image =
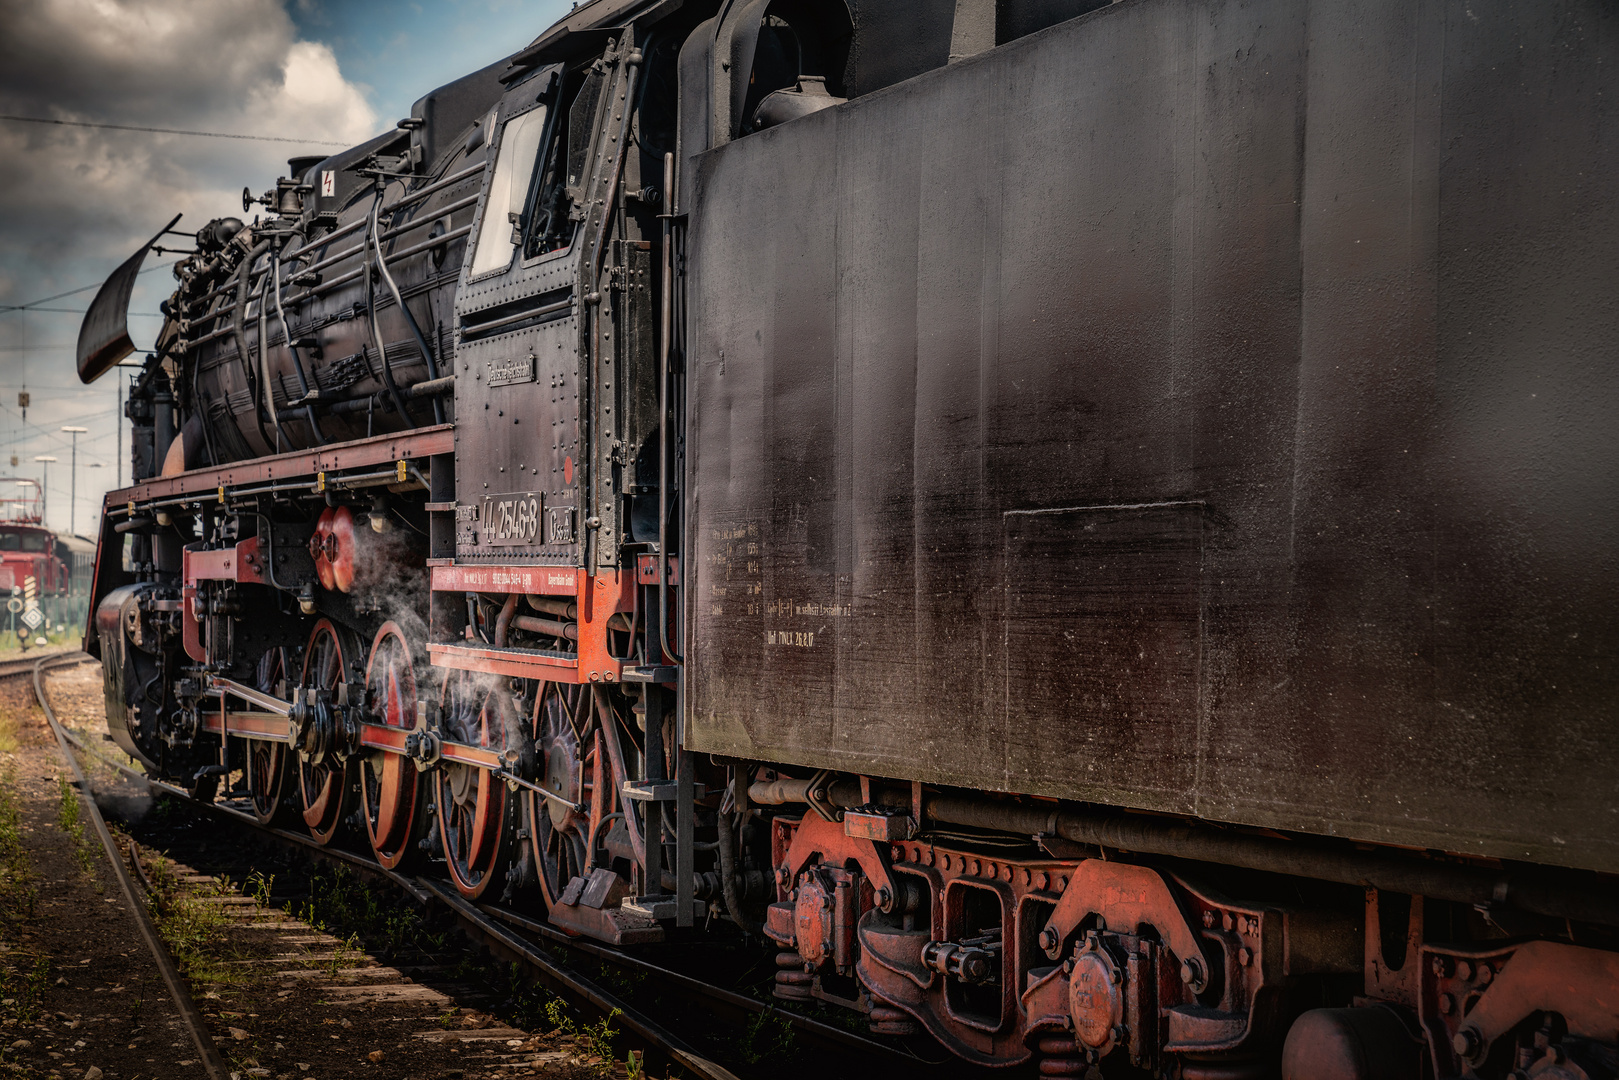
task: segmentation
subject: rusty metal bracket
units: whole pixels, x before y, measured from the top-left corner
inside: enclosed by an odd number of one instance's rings
[[[795,880],[813,857],[819,855],[823,861],[839,864],[853,859],[872,883],[878,907],[886,912],[892,909],[897,892],[889,867],[887,848],[880,849],[869,839],[848,836],[839,822],[806,817],[795,832],[784,862],[791,880]]]
[[[1185,967],[1187,985],[1198,994],[1208,985],[1207,961],[1194,930],[1187,921],[1171,887],[1159,872],[1144,866],[1090,859],[1079,864],[1039,937],[1039,943],[1049,957],[1056,959],[1063,943],[1084,918],[1094,913],[1104,917],[1110,930],[1133,934],[1142,925],[1152,926]]]

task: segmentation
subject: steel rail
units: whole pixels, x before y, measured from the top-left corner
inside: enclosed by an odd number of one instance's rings
[[[250,815],[230,807],[197,801],[185,790],[98,755],[63,731],[58,737],[72,742],[111,767],[144,781],[152,788],[180,798],[190,807],[247,825],[261,832],[302,847],[322,859],[339,862],[386,879],[400,887],[424,906],[435,900],[449,909],[459,920],[489,942],[516,954],[525,964],[607,1014],[617,1010],[626,1027],[683,1066],[707,1080],[739,1080],[732,1073],[696,1052],[671,1032],[587,978],[568,971],[437,882],[424,878],[411,879],[354,853],[326,845],[289,830],[262,825]]]
[[[678,1036],[592,981],[561,966],[518,936],[488,917],[462,897],[430,880],[420,878],[420,883],[467,925],[475,929],[487,944],[515,954],[530,966],[609,1015],[616,1012],[626,1027],[667,1054],[683,1067],[711,1080],[739,1080],[733,1073],[699,1053]]]
[[[891,1047],[830,1024],[780,1009],[770,1004],[702,981],[682,973],[642,959],[617,948],[567,934],[546,923],[536,921],[496,905],[480,904],[479,909],[489,916],[594,958],[634,969],[684,991],[700,994],[735,1010],[753,1015],[770,1014],[779,1017],[807,1035],[873,1056],[888,1056],[907,1064],[917,1064],[917,1058],[897,1052]]]
[[[68,735],[57,720],[44,687],[44,669],[69,661],[78,662],[84,654],[74,653],[42,658],[33,664],[33,685],[36,697],[74,776],[78,792],[102,843],[124,896],[170,995],[190,1033],[205,1069],[212,1080],[227,1080],[230,1073],[207,1031],[203,1019],[166,947],[162,942],[124,866],[123,858],[94,800],[90,785],[73,753]]]
[[[199,802],[189,791],[104,756],[69,732],[64,732],[64,737],[82,752],[109,767],[144,783],[150,788],[181,799],[186,806],[240,823],[277,838],[306,848],[318,856],[349,865],[385,878],[402,888],[424,906],[432,898],[411,880],[370,860],[342,849],[321,845],[311,837],[288,830],[262,824],[250,814],[225,805]]]
[[[182,801],[185,806],[249,828],[305,850],[311,857],[347,866],[401,888],[422,907],[438,901],[487,943],[510,952],[545,976],[559,980],[569,992],[608,1012],[617,1007],[627,1026],[662,1053],[708,1080],[736,1080],[734,1074],[699,1054],[654,1021],[584,977],[562,967],[499,923],[507,924],[594,959],[637,970],[679,990],[701,996],[733,1012],[778,1015],[803,1035],[827,1044],[908,1065],[927,1064],[888,1045],[708,983],[600,943],[577,938],[514,911],[487,904],[473,905],[454,893],[445,882],[399,874],[362,855],[316,841],[305,834],[260,823],[253,815],[224,804],[199,802],[186,790],[106,757],[63,729],[60,737],[106,765]],[[79,660],[83,654],[63,654]]]
[[[573,936],[510,910],[482,903],[473,909],[481,917],[476,921],[484,927],[491,919],[506,923],[593,958],[637,970],[678,989],[699,994],[736,1011],[779,1016],[804,1035],[870,1055],[891,1057],[896,1063],[917,1064],[919,1060],[889,1046],[800,1014],[789,1012],[639,958],[621,950]],[[407,877],[353,852],[316,842],[311,837],[289,830],[261,824],[253,815],[222,804],[197,802],[185,789],[148,777],[145,773],[107,758],[68,734],[67,738],[87,754],[153,788],[182,800],[188,807],[238,823],[307,850],[315,858],[346,865],[400,887],[423,907],[441,898],[428,879]],[[456,912],[468,921],[474,918],[471,913]]]
[[[31,675],[36,664],[43,660],[78,654],[70,653],[65,654],[54,653],[47,657],[32,659],[24,659],[0,664],[0,679],[11,678],[24,675]]]

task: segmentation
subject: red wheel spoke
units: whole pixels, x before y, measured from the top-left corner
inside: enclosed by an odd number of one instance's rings
[[[346,814],[348,799],[347,769],[299,760],[299,791],[303,819],[314,839],[323,844],[330,843],[339,830]],[[345,649],[356,650],[351,636],[326,619],[321,619],[315,626],[305,653],[304,673],[298,685],[302,693],[311,689],[332,693],[343,679],[346,664]]]
[[[480,896],[494,881],[503,881],[510,818],[506,784],[488,771],[459,764],[436,769],[437,802],[445,859],[457,889],[470,899]],[[505,689],[474,690],[476,685],[462,672],[446,681],[442,699],[445,736],[502,751],[514,725],[508,722],[511,706]]]
[[[380,863],[391,869],[400,865],[415,847],[421,778],[415,768],[390,752],[366,758],[361,764],[362,777],[361,796],[368,837]],[[379,631],[372,646],[367,672],[368,697],[381,722],[393,728],[409,728],[415,723],[416,683],[410,645],[399,626],[389,621]]]

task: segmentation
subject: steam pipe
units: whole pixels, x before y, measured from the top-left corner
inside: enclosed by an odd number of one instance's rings
[[[401,415],[409,425],[415,426],[415,422],[394,380],[381,331],[377,311],[374,283],[371,273],[369,238],[367,242],[366,291],[368,319],[374,341],[378,349],[383,382]],[[382,191],[378,190],[368,218],[368,238],[375,232],[378,212],[382,197]]]
[[[434,379],[421,381],[412,385],[406,389],[406,395],[414,399],[444,394],[453,392],[456,377],[452,374]]]
[[[466,225],[404,248],[390,256],[388,261],[395,262],[409,255],[443,245],[469,233],[472,226]],[[370,239],[367,235],[360,243],[325,257],[301,270],[299,275],[317,273],[357,255],[364,255],[369,251]],[[377,232],[379,242],[416,229],[430,226],[438,218],[416,221],[404,226]],[[476,201],[477,195],[434,211],[440,215],[454,212]],[[289,303],[295,304],[324,290],[311,285],[302,293],[289,298]],[[355,225],[369,227],[369,216],[358,221]],[[327,237],[320,242],[327,244],[333,237]],[[334,279],[333,284],[348,278]]]
[[[255,246],[240,266],[236,296],[231,315],[231,323],[237,345],[238,357],[251,392],[257,390],[258,379],[246,341],[245,315],[254,264],[270,250],[271,244],[268,239]],[[260,435],[267,447],[274,443],[265,427],[265,413],[255,405],[255,419]],[[267,386],[264,398],[270,400]]]
[[[435,357],[389,270],[376,234],[378,217],[382,194],[380,187],[373,205],[369,233],[376,256],[376,265],[402,313],[424,357],[430,381],[440,377]],[[436,398],[432,402],[435,423],[442,424],[445,418],[442,402]],[[379,351],[384,348],[379,337]],[[386,367],[386,356],[382,359]]]
[[[501,608],[497,617],[494,635],[494,646],[503,648],[507,643],[507,637],[517,605],[518,594],[513,593],[508,595]]]
[[[178,435],[174,422],[174,398],[171,382],[165,373],[158,379],[153,380],[154,470],[154,475],[160,475],[170,446]]]
[[[278,316],[282,326],[287,348],[292,359],[299,382],[302,398],[307,399],[309,395],[309,383],[291,333],[282,303],[279,268],[277,261],[273,258],[267,273],[274,285],[273,294]],[[320,428],[312,405],[305,400],[305,410],[312,432],[318,441],[324,445],[328,440]],[[261,349],[264,344],[261,338]]]
[[[382,209],[384,213],[390,213],[484,171],[488,165],[486,161],[436,181],[407,194]],[[360,217],[317,238],[320,246],[327,246],[365,227],[366,219]],[[360,252],[365,248],[362,244],[326,258],[305,269],[305,273],[319,270]],[[474,204],[479,196],[475,194],[441,207],[433,208],[436,218]],[[228,283],[206,293],[187,304],[190,310],[199,310],[202,304],[228,289]],[[384,238],[430,224],[430,220],[420,220],[384,233]],[[294,296],[293,303],[300,298]]]
[[[391,395],[385,389],[344,398],[323,398],[311,403],[322,413],[330,415],[345,415],[371,411],[375,409],[391,407]],[[446,376],[437,380],[416,383],[401,389],[404,396],[413,400],[452,393],[455,376]]]
[[[274,403],[268,363],[268,332],[267,313],[269,278],[272,269],[267,269],[260,281],[258,303],[258,335],[257,344],[259,352],[260,380],[263,391],[265,408],[274,422],[277,432],[276,453],[281,452],[283,439],[289,449],[300,449],[286,432]],[[272,257],[271,268],[275,264]]]
[[[578,627],[576,622],[545,619],[522,615],[516,615],[510,619],[510,626],[529,632],[574,641],[578,640]],[[500,628],[497,623],[497,635]],[[519,594],[510,594],[514,597]]]
[[[577,603],[562,597],[551,597],[534,594],[528,594],[527,599],[528,605],[537,610],[571,621],[577,619]]]
[[[722,810],[716,816],[719,863],[723,898],[728,912],[733,922],[746,934],[758,936],[760,927],[744,915],[735,870],[735,839],[731,821],[731,814]]]
[[[200,390],[200,363],[193,362],[191,372],[191,398],[199,424],[204,448],[208,457],[208,465],[212,467],[220,464],[219,456],[214,444],[212,422]]]

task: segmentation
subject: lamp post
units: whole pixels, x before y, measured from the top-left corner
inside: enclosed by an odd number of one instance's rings
[[[76,447],[77,435],[88,431],[86,427],[74,426],[64,426],[59,430],[72,436],[72,453],[70,469],[70,535],[77,535],[76,530]]]
[[[55,456],[47,455],[37,455],[33,460],[43,464],[41,488],[42,501],[41,512],[41,524],[48,528],[48,465],[58,460]]]
[[[91,462],[86,464],[87,469],[96,469],[105,467],[103,462]],[[100,528],[100,517],[98,515],[96,524],[90,534],[92,536],[99,536]]]

